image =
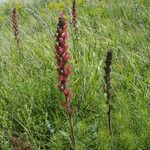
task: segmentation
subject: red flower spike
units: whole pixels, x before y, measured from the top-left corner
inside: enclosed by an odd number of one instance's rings
[[[14,32],[15,39],[17,44],[17,47],[19,47],[19,33],[18,24],[17,11],[15,7],[14,6],[12,13],[12,24]]]
[[[62,106],[67,110],[68,118],[70,126],[71,132],[71,136],[70,141],[71,139],[72,143],[74,146],[75,148],[75,139],[73,127],[72,120],[72,116],[73,110],[70,104],[71,104],[72,97],[72,93],[70,89],[68,87],[68,79],[71,72],[71,66],[66,64],[69,62],[70,57],[68,51],[67,38],[68,40],[68,22],[65,18],[64,13],[63,11],[60,15],[59,20],[57,27],[57,32],[55,36],[56,41],[55,50],[57,51],[55,51],[57,63],[57,67],[58,75],[59,85],[58,87],[63,94],[64,94],[65,98],[65,102],[62,103]]]
[[[73,19],[71,20],[73,20],[73,24],[75,32],[77,32],[77,11],[76,4],[76,0],[73,0],[72,7],[72,15]]]
[[[71,72],[71,66],[67,64],[69,62],[70,56],[68,52],[68,47],[67,43],[68,35],[68,22],[65,18],[64,13],[63,11],[60,15],[58,24],[57,28],[57,32],[55,36],[56,41],[55,48],[55,56],[57,61],[57,65],[58,77],[59,83],[58,87],[61,92],[63,92],[63,93],[65,97],[65,102],[62,103],[62,106],[67,110],[69,114],[72,113],[72,108],[70,107],[70,103],[72,99],[72,93],[70,89],[68,87],[68,79]]]

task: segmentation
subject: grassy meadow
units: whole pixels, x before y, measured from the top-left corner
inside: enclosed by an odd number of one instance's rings
[[[69,27],[69,37],[68,42],[71,58],[70,62],[72,69],[69,81],[69,85],[73,94],[73,99],[71,104],[74,108],[73,118],[73,123],[77,147],[73,148],[70,139],[70,130],[66,115],[66,111],[61,104],[64,99],[63,94],[57,89],[58,79],[58,75],[56,67],[55,50],[55,40],[54,36],[56,32],[59,15],[61,11],[65,10],[65,16],[71,21],[70,11],[72,6],[70,0],[67,8],[64,0],[38,0],[26,3],[22,1],[15,3],[12,1],[6,3],[0,4],[0,150],[13,150],[12,137],[16,135],[22,144],[29,145],[26,150],[32,149],[39,150],[70,150],[70,149],[83,150],[150,150],[150,0],[144,0],[77,0],[77,8],[78,30],[76,36],[72,23]],[[113,59],[111,69],[112,113],[112,124],[113,136],[111,137],[108,130],[108,117],[107,115],[108,105],[106,104],[107,96],[103,89],[104,81],[104,71],[106,55],[110,48],[113,52]],[[15,6],[17,11],[19,26],[19,50],[16,46],[12,25],[12,11]]]

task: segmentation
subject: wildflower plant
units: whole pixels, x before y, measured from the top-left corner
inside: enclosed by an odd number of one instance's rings
[[[72,118],[73,109],[71,106],[72,97],[72,93],[69,87],[68,86],[69,76],[71,72],[71,67],[68,63],[70,58],[70,56],[68,52],[68,47],[67,43],[68,35],[68,22],[64,15],[63,11],[60,15],[59,20],[57,27],[57,32],[55,36],[56,40],[55,49],[56,50],[55,53],[57,62],[57,66],[58,76],[59,83],[58,87],[60,91],[64,94],[65,98],[65,100],[62,104],[62,105],[67,111],[68,118],[70,126],[71,132],[71,141],[74,146],[75,144],[75,140],[73,127]]]
[[[18,23],[17,14],[16,7],[14,7],[12,13],[12,22],[13,30],[16,42],[18,49],[19,47],[19,34]]]
[[[76,4],[76,0],[73,0],[72,7],[72,20],[75,32],[76,34],[77,30],[77,13]]]
[[[105,71],[104,79],[105,81],[105,92],[107,95],[107,100],[106,104],[108,105],[108,109],[107,113],[108,117],[108,127],[110,135],[111,137],[112,135],[112,115],[111,117],[112,111],[111,112],[112,108],[112,103],[111,99],[112,95],[111,90],[111,82],[110,84],[111,79],[110,75],[111,71],[112,57],[112,50],[110,50],[107,52],[105,64],[106,65],[104,69]]]

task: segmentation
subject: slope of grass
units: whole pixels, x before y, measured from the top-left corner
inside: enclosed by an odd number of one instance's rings
[[[111,0],[108,5],[105,1],[99,2],[98,0],[94,0],[94,2],[86,1],[78,4],[78,40],[74,42],[74,35],[73,28],[70,26],[70,37],[68,43],[70,45],[72,72],[69,85],[73,92],[73,104],[75,107],[75,112],[73,118],[77,144],[77,149],[82,150],[107,150],[111,149],[111,141],[108,130],[106,96],[103,91],[104,75],[104,64],[106,53],[108,49],[113,49],[113,61],[111,77],[112,81],[113,105],[113,111],[112,115],[114,148],[117,150],[146,150],[150,149],[150,98],[150,17],[150,5],[148,1],[137,1],[138,12],[131,0]],[[66,113],[61,104],[64,98],[57,88],[57,73],[55,64],[54,49],[54,36],[56,29],[59,14],[63,7],[50,7],[51,3],[46,1],[39,1],[35,3],[30,4],[16,3],[19,15],[20,49],[23,57],[20,59],[18,50],[14,39],[11,21],[11,12],[13,7],[13,3],[7,3],[0,6],[0,103],[0,133],[1,149],[6,150],[11,150],[12,148],[10,141],[12,134],[16,134],[26,142],[31,144],[35,149],[56,150],[67,150],[71,149],[70,138],[70,133],[66,117]],[[139,14],[143,22],[139,22]]]

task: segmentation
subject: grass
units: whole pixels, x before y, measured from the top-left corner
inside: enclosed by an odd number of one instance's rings
[[[113,107],[112,114],[112,120],[114,147],[117,150],[146,150],[150,149],[150,109],[149,105],[150,99],[150,57],[148,53],[150,49],[149,29],[150,25],[150,5],[148,0],[137,1],[138,10],[144,27],[144,32],[139,23],[136,10],[131,0],[113,0],[109,1],[110,6],[103,0],[101,3],[97,0],[92,2],[88,1],[78,5],[78,31],[79,35],[75,51],[73,40],[73,27],[70,31],[70,38],[68,43],[70,46],[70,52],[72,56],[71,62],[73,69],[70,79],[70,86],[73,92],[73,99],[72,103],[76,107],[73,119],[77,145],[76,149],[81,150],[107,150],[111,149],[111,141],[108,130],[106,96],[103,91],[104,77],[104,63],[106,54],[108,49],[113,49],[113,59],[111,77]],[[66,113],[61,104],[63,96],[57,88],[57,80],[56,61],[54,55],[54,36],[56,30],[59,14],[62,8],[50,9],[47,2],[38,1],[30,4],[25,4],[21,2],[17,4],[17,8],[19,15],[20,49],[24,58],[21,61],[16,46],[11,23],[11,12],[14,4],[10,3],[0,5],[0,85],[0,138],[2,150],[11,150],[12,148],[10,141],[12,134],[16,134],[26,143],[30,143],[35,149],[56,150],[67,150],[71,149],[70,134],[66,117]],[[76,110],[78,105],[80,105],[80,111]]]

